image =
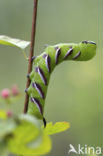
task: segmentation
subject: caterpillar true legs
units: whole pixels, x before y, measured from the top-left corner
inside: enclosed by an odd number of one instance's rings
[[[49,82],[50,76],[52,72],[56,65],[57,65],[63,61],[69,60],[78,61],[86,61],[92,59],[96,53],[96,43],[91,41],[84,41],[78,44],[70,43],[71,44],[66,43],[62,44],[63,43],[52,46],[47,47],[44,52],[40,55],[36,57],[34,56],[32,59],[34,66],[33,64],[33,69],[31,73],[27,76],[30,78],[31,82],[30,87],[27,89],[26,90],[27,94],[29,94],[29,102],[28,113],[35,116],[39,119],[42,119],[44,123],[44,125],[46,125],[46,121],[43,115],[44,113],[45,97],[46,99],[47,90]]]

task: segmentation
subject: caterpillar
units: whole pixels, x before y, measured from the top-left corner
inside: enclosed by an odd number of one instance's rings
[[[78,44],[72,43],[62,43],[52,46],[48,46],[42,54],[36,57],[34,55],[32,59],[33,63],[33,68],[32,72],[28,75],[28,77],[31,81],[30,87],[25,90],[25,91],[29,96],[29,102],[28,109],[28,113],[35,116],[39,119],[42,119],[44,123],[44,126],[46,126],[46,121],[44,117],[44,109],[45,101],[47,93],[48,83],[49,85],[50,76],[56,65],[60,64],[63,61],[71,60],[76,61],[86,61],[92,59],[96,53],[96,43],[92,41],[83,41]]]

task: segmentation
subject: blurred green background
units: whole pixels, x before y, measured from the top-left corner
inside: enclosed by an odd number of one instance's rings
[[[48,156],[68,156],[69,144],[73,144],[76,148],[78,144],[84,145],[86,144],[90,146],[102,146],[103,142],[102,140],[103,126],[103,21],[102,17],[103,13],[103,0],[39,0],[36,39],[35,54],[37,55],[43,52],[44,46],[46,44],[51,44],[51,45],[62,42],[80,42],[84,40],[92,40],[96,42],[98,47],[96,56],[93,60],[86,62],[66,62],[58,66],[53,73],[51,77],[51,81],[49,86],[48,93],[46,100],[45,112],[45,116],[48,122],[51,121],[55,122],[58,121],[67,121],[71,123],[71,128],[66,132],[57,135],[53,137],[53,148],[51,152]],[[26,40],[30,40],[31,30],[32,14],[33,4],[33,0],[0,0],[0,34],[8,35],[9,36]],[[10,47],[0,46],[0,90],[6,87],[11,87],[11,85],[16,83],[19,87],[22,92],[24,92],[26,80],[27,67],[27,63],[22,54],[20,50],[15,48]],[[24,95],[21,100],[10,108],[16,112],[14,113],[20,113],[23,111],[24,99]],[[5,108],[6,105],[0,104],[0,108]],[[26,51],[29,52],[29,47]]]

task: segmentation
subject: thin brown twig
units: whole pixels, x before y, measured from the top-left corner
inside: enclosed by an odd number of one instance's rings
[[[33,16],[32,22],[32,26],[31,39],[30,51],[29,56],[28,70],[28,74],[31,72],[32,68],[32,58],[34,54],[34,50],[35,40],[36,28],[37,10],[38,0],[34,0]],[[24,107],[24,113],[26,113],[28,109],[29,96],[26,92]],[[29,78],[27,80],[26,88],[28,88],[31,82]]]

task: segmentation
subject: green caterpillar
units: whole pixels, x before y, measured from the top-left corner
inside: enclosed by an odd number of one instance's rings
[[[43,119],[44,123],[44,125],[46,125],[46,121],[44,117],[43,116],[45,101],[48,86],[50,77],[51,74],[54,69],[54,67],[63,61],[69,60],[80,61],[85,61],[89,60],[94,57],[94,56],[96,53],[96,43],[91,41],[84,41],[78,44],[71,43],[69,44],[59,44],[52,46],[48,46],[42,54],[36,57],[34,57],[32,58],[34,66],[32,72],[27,76],[30,78],[31,82],[30,87],[25,90],[29,96],[30,100],[29,101],[28,113],[35,116],[39,119]]]

